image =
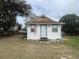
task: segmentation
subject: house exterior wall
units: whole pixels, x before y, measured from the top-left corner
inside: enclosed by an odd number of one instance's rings
[[[52,27],[55,26],[57,25],[55,25],[46,25],[47,27],[47,38],[52,40],[57,39],[62,39],[61,30],[61,25],[58,25],[57,24],[58,27],[58,31],[56,32],[52,32]],[[40,34],[41,30],[40,27],[41,29],[41,25],[32,25],[36,27],[36,32],[31,32],[31,26],[30,24],[27,28],[27,39],[30,40],[28,39],[35,40],[40,40],[41,36],[41,32]]]
[[[40,38],[40,25],[35,25],[36,29],[36,32],[31,32],[31,25],[27,27],[27,39],[35,40],[39,40]]]
[[[57,25],[49,25],[51,26],[47,26],[47,38],[52,40],[55,39],[62,39],[61,30],[61,25],[58,25],[58,31],[56,32],[52,32],[52,27]]]

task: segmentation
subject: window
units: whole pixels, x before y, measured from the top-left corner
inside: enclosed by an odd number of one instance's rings
[[[31,32],[36,32],[36,26],[31,26]]]
[[[52,32],[58,32],[58,25],[53,25],[52,30]]]
[[[54,32],[58,32],[58,28],[53,28],[52,32],[53,31]]]
[[[35,32],[35,29],[33,28],[31,28],[31,32]]]

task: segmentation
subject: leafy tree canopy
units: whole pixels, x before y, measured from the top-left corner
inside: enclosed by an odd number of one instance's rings
[[[31,10],[31,6],[24,1],[22,0],[0,0],[0,33],[4,34],[2,33],[6,32],[10,32],[11,28],[15,25],[16,21],[16,17],[17,15],[24,16],[28,16],[29,15]]]
[[[64,25],[63,23],[62,31],[63,31],[67,33],[75,34],[79,33],[79,17],[75,14],[69,14],[65,15],[58,21],[66,23]]]

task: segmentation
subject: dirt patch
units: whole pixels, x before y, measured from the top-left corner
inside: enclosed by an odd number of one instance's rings
[[[73,53],[71,49],[67,46],[63,44],[59,44],[49,43],[41,43],[38,41],[29,41],[25,39],[24,40],[22,35],[16,35],[14,36],[9,37],[5,38],[2,38],[0,41],[0,59],[65,59],[63,58],[68,57],[68,59],[75,59],[73,55]]]

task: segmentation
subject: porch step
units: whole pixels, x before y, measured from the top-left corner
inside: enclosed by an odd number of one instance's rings
[[[48,39],[40,39],[40,41],[48,41]]]
[[[47,40],[44,39],[39,41],[41,42],[39,43],[63,43],[65,41],[61,39],[53,40],[45,39]]]

